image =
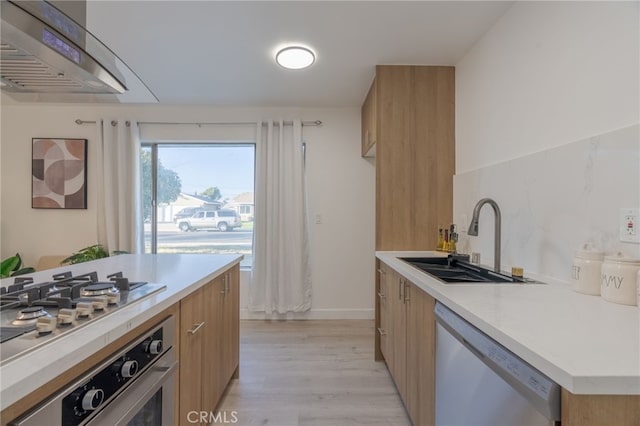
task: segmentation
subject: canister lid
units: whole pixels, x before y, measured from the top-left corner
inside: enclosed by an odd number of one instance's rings
[[[602,261],[604,257],[604,252],[597,250],[592,243],[584,243],[581,249],[576,251],[576,257],[582,258],[584,259]]]
[[[616,253],[605,257],[605,261],[617,262],[633,264],[637,264],[640,265],[640,259],[636,258],[633,258],[625,257],[623,253],[622,252],[618,252]]]

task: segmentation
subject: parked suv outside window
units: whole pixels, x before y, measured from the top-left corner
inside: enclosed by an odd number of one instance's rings
[[[180,219],[187,218],[194,216],[197,212],[202,210],[202,208],[198,207],[186,207],[174,214],[173,221],[175,223],[177,223]]]
[[[178,228],[185,232],[189,231],[193,231],[201,229],[216,229],[224,232],[229,231],[242,226],[240,217],[236,211],[228,209],[220,209],[222,210],[210,211],[199,211],[194,216],[189,218],[179,219],[177,223]]]

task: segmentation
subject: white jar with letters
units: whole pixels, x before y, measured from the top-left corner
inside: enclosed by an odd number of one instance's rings
[[[592,243],[585,243],[576,253],[573,260],[572,271],[572,287],[574,291],[581,293],[592,295],[600,295],[601,291],[601,269],[604,257],[604,253],[595,249]]]
[[[628,258],[619,252],[610,256],[606,256],[602,266],[601,281],[601,295],[605,300],[616,303],[637,306],[637,279],[640,268],[640,259]]]

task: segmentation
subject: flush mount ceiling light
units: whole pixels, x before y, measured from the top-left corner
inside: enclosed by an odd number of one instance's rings
[[[306,68],[312,65],[315,61],[315,54],[308,48],[300,46],[289,46],[278,51],[275,57],[277,63],[284,68],[297,70]]]

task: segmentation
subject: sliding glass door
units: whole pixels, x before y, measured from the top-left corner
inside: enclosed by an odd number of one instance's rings
[[[143,143],[141,154],[143,208],[146,253],[239,253],[246,256],[240,266],[249,268],[252,263],[254,208],[255,144],[183,143]]]

